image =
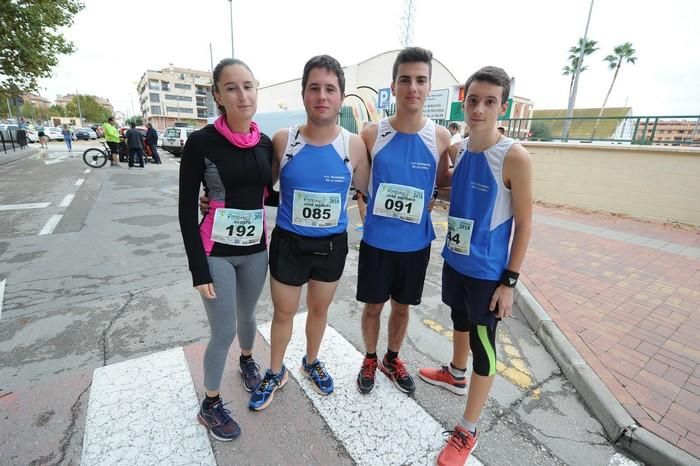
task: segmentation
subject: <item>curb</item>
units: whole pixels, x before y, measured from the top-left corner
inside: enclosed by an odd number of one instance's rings
[[[618,446],[628,451],[646,463],[652,465],[686,466],[691,465],[700,465],[700,459],[694,457],[638,425],[598,376],[590,367],[563,333],[522,282],[518,282],[515,292],[515,303],[522,312],[530,327],[556,361],[566,376],[602,425],[609,438]]]
[[[0,153],[0,167],[7,164],[30,156],[39,153],[40,149],[32,147],[27,146],[24,148],[18,149],[15,151],[4,153]]]

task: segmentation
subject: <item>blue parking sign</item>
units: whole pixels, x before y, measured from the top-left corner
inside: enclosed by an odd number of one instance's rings
[[[383,88],[378,90],[378,96],[377,109],[388,109],[390,105],[391,96],[391,92],[390,88]]]

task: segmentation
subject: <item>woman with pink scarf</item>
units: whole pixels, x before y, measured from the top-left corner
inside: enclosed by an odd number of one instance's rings
[[[252,355],[256,331],[255,309],[267,275],[267,236],[264,206],[265,200],[272,191],[272,144],[269,137],[261,133],[253,120],[257,107],[257,83],[249,67],[238,59],[224,59],[214,68],[212,92],[221,116],[213,123],[190,135],[185,146],[180,167],[179,196],[179,221],[194,286],[201,295],[210,325],[211,335],[204,356],[204,385],[206,393],[198,417],[213,438],[223,441],[233,440],[240,435],[240,428],[224,405],[219,390],[229,349],[236,335],[240,346],[239,370],[243,387],[251,392],[261,380],[259,368]],[[199,224],[197,203],[201,185],[210,201],[210,208]]]

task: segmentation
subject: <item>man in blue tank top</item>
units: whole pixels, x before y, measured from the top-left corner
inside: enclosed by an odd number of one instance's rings
[[[250,409],[261,410],[269,405],[275,393],[289,378],[283,359],[292,334],[293,320],[299,306],[302,285],[307,284],[306,355],[302,358],[300,370],[320,395],[330,395],[334,390],[333,380],[318,356],[327,321],[327,314],[344,268],[347,251],[347,206],[351,179],[360,192],[367,192],[369,165],[366,148],[362,139],[337,125],[337,117],[344,99],[345,81],[344,72],[338,61],[327,55],[312,57],[306,64],[302,79],[302,96],[307,115],[306,125],[279,130],[273,137],[273,178],[280,181],[280,197],[275,228],[272,233],[269,250],[270,288],[274,309],[271,331],[271,353],[270,366],[257,388],[252,392],[249,404]]]
[[[477,444],[477,422],[487,399],[496,373],[496,327],[499,320],[512,315],[513,293],[531,236],[532,199],[531,162],[529,153],[520,145],[500,133],[497,128],[498,117],[506,112],[511,80],[503,69],[489,66],[474,73],[465,83],[464,116],[470,132],[467,139],[450,147],[449,157],[441,158],[438,169],[438,186],[452,186],[446,243],[443,250],[442,301],[450,307],[454,329],[452,362],[447,366],[420,369],[419,375],[424,381],[462,395],[467,392],[466,367],[470,348],[472,353],[473,365],[465,411],[437,460],[438,465],[464,465]]]
[[[362,318],[362,331],[367,351],[357,378],[357,389],[365,395],[374,389],[376,369],[383,371],[400,391],[411,395],[416,386],[398,353],[405,337],[409,319],[409,306],[420,304],[426,271],[430,256],[430,242],[435,238],[429,208],[434,190],[437,166],[442,154],[446,154],[449,147],[450,135],[446,128],[437,125],[423,115],[423,106],[431,86],[432,52],[418,47],[409,47],[398,53],[393,66],[391,90],[396,99],[396,115],[364,128],[361,135],[370,153],[372,162],[369,184],[369,201],[367,206],[363,237],[360,247],[358,271],[357,300],[365,303]],[[384,303],[391,299],[391,311],[388,328],[388,346],[386,355],[380,361],[377,357],[377,346],[380,328],[380,316]]]

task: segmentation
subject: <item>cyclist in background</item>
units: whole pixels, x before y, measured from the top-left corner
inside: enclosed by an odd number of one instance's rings
[[[107,122],[103,124],[104,131],[106,142],[110,149],[111,153],[111,167],[120,167],[119,160],[119,147],[120,139],[119,134],[117,130],[114,125],[115,121],[113,116],[110,116]]]

